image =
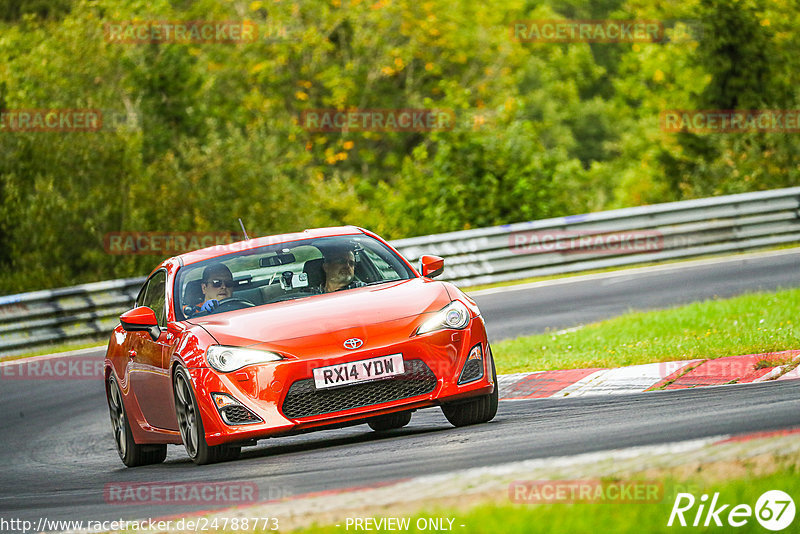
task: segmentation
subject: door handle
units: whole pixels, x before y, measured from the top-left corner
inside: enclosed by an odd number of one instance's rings
[[[128,353],[128,355],[130,359],[134,359],[136,357],[137,353],[135,350],[129,350]]]

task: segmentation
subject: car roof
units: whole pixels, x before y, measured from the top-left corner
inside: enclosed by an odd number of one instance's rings
[[[308,229],[298,232],[259,237],[224,245],[217,245],[185,253],[165,261],[166,264],[172,260],[177,260],[183,265],[187,265],[236,252],[258,248],[264,246],[313,238],[349,235],[364,234],[363,230],[354,226],[341,226],[312,229]]]

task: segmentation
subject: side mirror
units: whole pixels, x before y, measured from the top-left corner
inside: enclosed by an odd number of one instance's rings
[[[439,275],[443,272],[444,264],[444,259],[440,257],[431,255],[424,255],[420,257],[420,271],[423,277],[433,278]]]
[[[141,331],[147,331],[153,340],[157,340],[161,333],[155,313],[151,308],[145,306],[141,306],[123,313],[120,317],[120,321],[123,328],[126,332]]]

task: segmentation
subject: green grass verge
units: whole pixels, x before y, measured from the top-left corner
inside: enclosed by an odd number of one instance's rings
[[[453,520],[452,532],[469,534],[502,534],[545,533],[596,534],[600,532],[641,534],[685,532],[712,532],[763,533],[769,531],[761,526],[754,515],[749,516],[745,525],[735,528],[728,524],[728,514],[734,506],[744,504],[754,510],[759,497],[766,491],[781,490],[793,497],[797,506],[800,495],[800,474],[794,467],[784,471],[762,476],[751,476],[719,482],[708,482],[699,478],[688,481],[669,478],[656,479],[664,488],[659,502],[626,503],[610,500],[603,502],[563,504],[481,504],[466,511],[437,508],[410,516],[408,532],[424,532],[416,527],[418,520],[448,518]],[[725,504],[729,505],[719,516],[722,526],[715,526],[712,518],[709,528],[703,526],[709,506],[705,503],[698,527],[693,526],[702,494],[708,494],[710,502],[715,492],[719,493],[716,509]],[[695,496],[695,506],[682,514],[688,526],[682,527],[676,518],[671,526],[667,526],[677,493],[687,491]],[[332,526],[314,527],[297,531],[306,534],[330,534],[356,531],[352,525],[346,530],[344,518],[340,527]],[[784,532],[797,532],[800,517],[799,513]],[[378,517],[392,517],[391,513],[382,510]]]
[[[528,336],[492,343],[498,373],[597,367],[615,367],[656,362],[718,357],[796,349],[800,347],[800,288],[769,293],[753,293],[729,299],[715,299],[661,311],[628,313],[613,319],[591,324],[574,331]]]

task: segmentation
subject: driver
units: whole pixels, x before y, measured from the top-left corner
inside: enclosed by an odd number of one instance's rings
[[[221,300],[227,299],[232,297],[234,284],[233,276],[228,267],[220,263],[206,267],[203,273],[201,287],[203,295],[203,301],[195,307],[195,313],[203,312],[210,313],[216,308]]]
[[[347,289],[364,286],[364,283],[355,278],[354,273],[356,263],[354,252],[349,248],[342,246],[335,248],[323,249],[323,260],[322,269],[325,275],[324,280],[316,290],[317,293],[327,293]]]

